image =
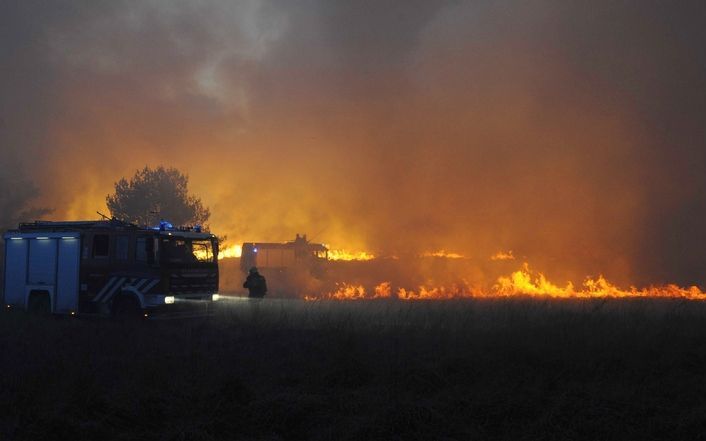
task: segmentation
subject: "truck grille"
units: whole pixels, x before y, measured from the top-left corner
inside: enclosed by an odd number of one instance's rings
[[[172,274],[170,278],[169,291],[174,294],[191,293],[214,293],[218,291],[218,276],[216,272],[191,270],[189,271],[181,271],[180,273]]]

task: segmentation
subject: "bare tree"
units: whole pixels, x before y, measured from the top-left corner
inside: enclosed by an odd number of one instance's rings
[[[115,193],[106,197],[107,206],[112,216],[127,221],[142,225],[155,225],[162,219],[167,220],[175,225],[202,225],[207,222],[210,216],[210,210],[202,204],[201,199],[188,193],[188,176],[182,173],[177,168],[165,168],[161,166],[154,169],[145,166],[143,170],[138,170],[129,181],[124,178],[115,183]]]

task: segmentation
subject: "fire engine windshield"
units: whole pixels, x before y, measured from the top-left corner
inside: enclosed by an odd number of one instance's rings
[[[206,262],[215,262],[214,246],[212,240],[203,239],[177,238],[170,238],[164,245],[163,252],[168,263],[183,263]]]

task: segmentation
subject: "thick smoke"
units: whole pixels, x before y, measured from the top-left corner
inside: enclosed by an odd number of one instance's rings
[[[53,109],[51,96],[55,86],[53,76],[48,74],[49,63],[44,54],[40,36],[45,14],[37,14],[34,20],[28,19],[32,9],[22,4],[0,6],[0,219],[0,229],[16,227],[18,222],[40,217],[48,213],[49,209],[37,208],[36,197],[40,195],[36,180],[51,172],[41,160],[45,153],[45,138],[48,133],[48,123]]]
[[[190,174],[192,188],[212,210],[212,228],[234,240],[287,240],[300,231],[333,245],[399,256],[444,248],[483,260],[496,251],[510,249],[549,274],[577,278],[601,272],[619,283],[705,282],[706,238],[700,219],[706,214],[705,52],[702,2],[598,1],[485,2],[373,1],[151,1],[5,2],[1,8],[1,137],[3,149],[16,151],[47,206],[56,208],[55,217],[89,217],[102,208],[114,182],[147,164],[174,166]]]

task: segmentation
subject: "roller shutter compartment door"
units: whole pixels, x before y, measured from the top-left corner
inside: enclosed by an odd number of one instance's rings
[[[5,244],[6,248],[5,271],[5,280],[4,303],[14,305],[24,305],[25,286],[27,278],[27,267],[28,245],[29,241],[26,239],[6,239]]]
[[[80,244],[79,238],[62,238],[59,242],[59,249],[58,272],[56,292],[56,312],[66,312],[77,311],[78,307],[79,287]]]
[[[45,239],[30,239],[30,247],[28,285],[35,285],[54,286],[56,280],[57,246],[57,239],[51,238]]]

